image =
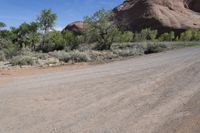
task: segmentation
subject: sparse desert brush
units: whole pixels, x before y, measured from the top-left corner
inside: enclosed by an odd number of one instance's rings
[[[81,52],[76,50],[76,51],[67,52],[63,51],[57,51],[49,53],[50,55],[57,58],[61,61],[66,62],[72,61],[73,62],[87,62],[91,60],[90,56],[85,52]]]
[[[89,55],[85,52],[80,52],[76,50],[77,51],[73,51],[69,53],[71,57],[71,60],[74,62],[86,62],[91,61],[91,59]]]
[[[50,52],[49,55],[58,59],[61,61],[65,62],[69,62],[70,58],[70,57],[69,53],[68,53],[64,51],[53,51],[55,52]]]
[[[159,43],[148,43],[146,48],[145,53],[146,54],[156,53],[164,51],[167,47],[166,45]]]
[[[93,60],[92,61],[98,62],[102,62],[114,59],[114,58],[118,58],[116,57],[118,56],[111,51],[89,51],[86,53],[89,53],[87,54],[91,56],[89,57]]]
[[[111,50],[112,48],[113,53],[119,56],[125,56],[123,57],[130,56],[140,55],[144,54],[145,49],[145,45],[147,44],[135,43],[115,43],[114,45],[113,43]]]
[[[5,54],[3,51],[0,51],[0,61],[4,61],[6,59]]]
[[[11,59],[10,62],[13,66],[20,65],[18,66],[28,65],[32,65],[36,64],[36,59],[34,59],[34,58],[29,56],[25,56],[19,55],[20,56],[16,56]]]

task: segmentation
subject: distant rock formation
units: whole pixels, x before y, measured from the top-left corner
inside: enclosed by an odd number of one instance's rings
[[[80,34],[82,29],[83,29],[83,25],[84,25],[82,21],[78,21],[71,23],[67,25],[64,29],[64,30],[68,30],[74,32],[76,34]]]
[[[114,14],[115,12],[115,17],[114,19],[117,25],[124,30],[127,30],[138,31],[144,28],[149,28],[158,29],[159,32],[165,32],[170,30],[181,31],[182,31],[189,28],[200,28],[200,0],[125,0],[124,3],[113,9]]]

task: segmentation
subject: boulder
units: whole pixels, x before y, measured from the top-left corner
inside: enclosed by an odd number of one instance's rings
[[[115,15],[114,20],[119,27],[124,30],[140,31],[142,29],[147,28],[158,29],[159,33],[164,32],[172,30],[177,31],[181,31],[185,30],[189,28],[200,28],[200,0],[125,0],[124,3],[113,9],[113,11]]]
[[[67,25],[64,29],[64,31],[67,30],[74,32],[76,34],[80,34],[82,29],[83,29],[83,25],[84,25],[82,21],[78,21],[71,23]]]

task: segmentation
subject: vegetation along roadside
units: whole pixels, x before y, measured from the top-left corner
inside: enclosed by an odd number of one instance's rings
[[[46,9],[41,11],[35,22],[24,23],[17,27],[6,28],[6,24],[0,21],[0,68],[10,66],[34,66],[32,65],[40,66],[59,65],[65,63],[88,62],[103,62],[115,59],[154,53],[176,48],[199,45],[200,43],[200,31],[196,29],[190,29],[177,35],[173,31],[161,34],[158,34],[157,30],[148,28],[144,29],[139,32],[125,31],[120,31],[118,27],[109,19],[113,16],[112,12],[103,9],[98,11],[91,16],[84,17],[84,27],[79,34],[73,32],[68,30],[58,31],[54,30],[54,25],[58,16],[50,9]]]

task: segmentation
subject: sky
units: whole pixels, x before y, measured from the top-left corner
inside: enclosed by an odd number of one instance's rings
[[[94,12],[98,10],[103,8],[106,9],[112,9],[123,2],[123,0],[0,0],[0,21],[6,23],[7,27],[15,26],[19,26],[21,23],[35,21],[41,10],[46,9],[51,9],[57,14],[58,18],[58,19],[55,26],[57,30],[61,30],[63,28],[68,24],[72,22],[82,20],[84,16],[92,15]]]

